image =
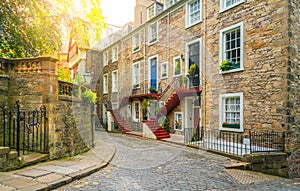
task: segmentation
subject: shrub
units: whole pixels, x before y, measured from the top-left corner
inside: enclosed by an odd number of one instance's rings
[[[92,102],[90,103],[95,103],[97,98],[96,93],[95,93],[92,91],[87,89],[82,95],[82,99],[85,101]]]

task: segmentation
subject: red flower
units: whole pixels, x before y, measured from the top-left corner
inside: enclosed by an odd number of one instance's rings
[[[5,53],[5,50],[3,48],[1,52],[4,53]]]

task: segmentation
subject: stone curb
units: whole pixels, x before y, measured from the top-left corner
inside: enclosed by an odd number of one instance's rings
[[[99,164],[95,163],[94,165],[69,174],[63,175],[63,177],[49,182],[41,182],[37,180],[37,178],[30,180],[32,181],[32,185],[25,187],[17,189],[16,186],[12,185],[7,186],[7,185],[1,183],[4,179],[0,182],[0,186],[4,186],[1,188],[4,188],[8,190],[13,190],[36,191],[40,191],[52,190],[70,183],[76,180],[81,179],[90,175],[104,168],[110,163],[114,156],[116,151],[116,145],[110,142],[103,141],[102,146],[93,148],[88,151],[92,154],[88,154],[92,157],[100,159]],[[10,177],[6,180],[13,179],[14,179],[14,176],[20,176],[15,174],[19,171],[23,170],[23,168],[12,173],[5,175]],[[83,153],[76,156],[74,157],[85,155],[85,153]],[[86,163],[87,161],[85,159],[80,162]],[[48,171],[54,174],[60,174],[54,172]],[[32,168],[36,168],[36,165],[33,165]],[[43,166],[43,164],[39,164],[38,166]],[[56,160],[59,161],[61,160]]]

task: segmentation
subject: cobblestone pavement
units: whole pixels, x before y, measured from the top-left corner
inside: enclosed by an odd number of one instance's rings
[[[105,191],[124,190],[169,190],[242,190],[240,191],[249,190],[268,190],[272,191],[285,190],[300,190],[300,183],[294,180],[290,180],[254,172],[231,169],[224,169],[223,165],[231,159],[225,157],[192,148],[170,144],[159,141],[132,137],[116,134],[108,134],[104,132],[96,132],[96,138],[106,141],[112,142],[116,145],[117,150],[114,158],[107,167],[87,177],[60,188],[56,190],[70,191],[77,190],[101,190]]]

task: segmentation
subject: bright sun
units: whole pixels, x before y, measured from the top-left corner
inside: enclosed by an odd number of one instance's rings
[[[135,0],[102,0],[101,3],[102,10],[103,12],[103,16],[105,17],[105,21],[109,24],[117,25],[118,26],[122,26],[128,22],[131,21],[133,21],[134,9],[135,4]]]

